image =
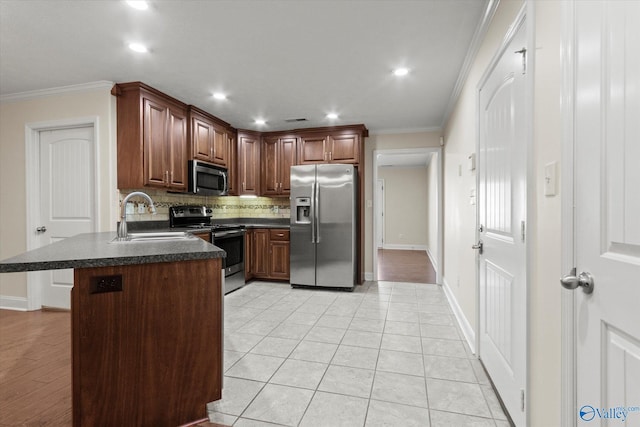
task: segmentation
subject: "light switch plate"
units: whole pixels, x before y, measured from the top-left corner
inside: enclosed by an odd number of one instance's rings
[[[544,172],[544,192],[545,196],[551,197],[557,195],[557,162],[554,161],[545,165]]]

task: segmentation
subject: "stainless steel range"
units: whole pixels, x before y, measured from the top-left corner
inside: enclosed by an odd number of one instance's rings
[[[229,224],[213,223],[211,218],[212,210],[204,206],[190,206],[175,206],[170,208],[170,227],[177,228],[183,227],[197,229],[210,230],[212,243],[225,251],[227,255],[224,261],[225,279],[225,294],[233,291],[245,285],[244,258],[245,227],[240,224]]]

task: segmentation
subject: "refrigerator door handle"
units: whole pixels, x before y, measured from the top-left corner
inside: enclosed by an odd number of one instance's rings
[[[311,187],[311,207],[310,205],[311,211],[311,243],[316,243],[316,237],[315,239],[316,233],[315,225],[316,217],[316,205],[315,200],[316,188],[316,184],[312,182]]]
[[[320,235],[320,231],[319,208],[319,200],[320,184],[316,181],[315,187],[314,198],[315,198],[314,202],[315,208],[314,212],[315,230],[315,243],[320,243],[321,238]]]

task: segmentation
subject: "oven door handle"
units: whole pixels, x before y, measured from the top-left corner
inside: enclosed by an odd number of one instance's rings
[[[224,237],[237,235],[244,234],[246,230],[234,230],[230,231],[226,231],[214,232],[213,235],[214,238],[219,237]]]

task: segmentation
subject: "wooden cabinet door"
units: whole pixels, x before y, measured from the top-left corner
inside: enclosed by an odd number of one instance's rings
[[[228,172],[228,182],[229,188],[228,195],[237,195],[238,193],[237,183],[238,179],[237,145],[236,134],[230,131],[226,131],[226,140],[229,156],[227,168]]]
[[[239,141],[238,148],[238,166],[239,178],[238,183],[239,187],[238,191],[240,195],[259,195],[260,189],[260,140],[258,136],[243,134],[238,134]]]
[[[210,243],[211,243],[211,233],[207,231],[208,232],[201,232],[193,233],[193,235]]]
[[[207,161],[212,161],[214,132],[212,124],[192,114],[191,121],[191,130],[192,154],[195,159]]]
[[[323,163],[327,162],[326,152],[327,138],[326,136],[301,136],[298,146],[298,164],[310,164]]]
[[[270,241],[270,255],[269,278],[288,280],[290,276],[289,267],[289,258],[290,248],[289,241]]]
[[[167,163],[168,175],[167,186],[175,190],[186,191],[187,187],[187,170],[188,164],[187,141],[187,118],[186,111],[170,107],[168,110],[168,128],[167,132],[168,156]]]
[[[331,163],[349,163],[358,164],[360,157],[360,138],[357,134],[337,135],[328,137],[329,141],[328,148],[329,153],[328,158]]]
[[[297,146],[297,138],[283,138],[280,140],[279,161],[278,168],[280,185],[279,194],[284,195],[290,194],[290,170],[291,166],[296,165],[296,160],[297,154],[296,150]]]
[[[228,163],[228,147],[226,133],[226,129],[217,125],[214,125],[213,152],[212,162],[223,167],[227,167]]]
[[[265,137],[262,142],[261,163],[261,175],[262,195],[277,195],[279,192],[279,174],[278,165],[279,139],[275,138]]]
[[[253,261],[254,257],[254,231],[251,229],[247,229],[245,236],[245,251],[244,255],[245,273],[245,281],[249,280],[253,277],[254,273]]]
[[[143,118],[144,184],[149,186],[166,187],[168,169],[166,168],[167,156],[167,106],[154,99],[144,97],[143,102]]]
[[[267,278],[269,275],[269,230],[265,229],[253,229],[254,243],[254,247],[253,272],[255,277]]]

